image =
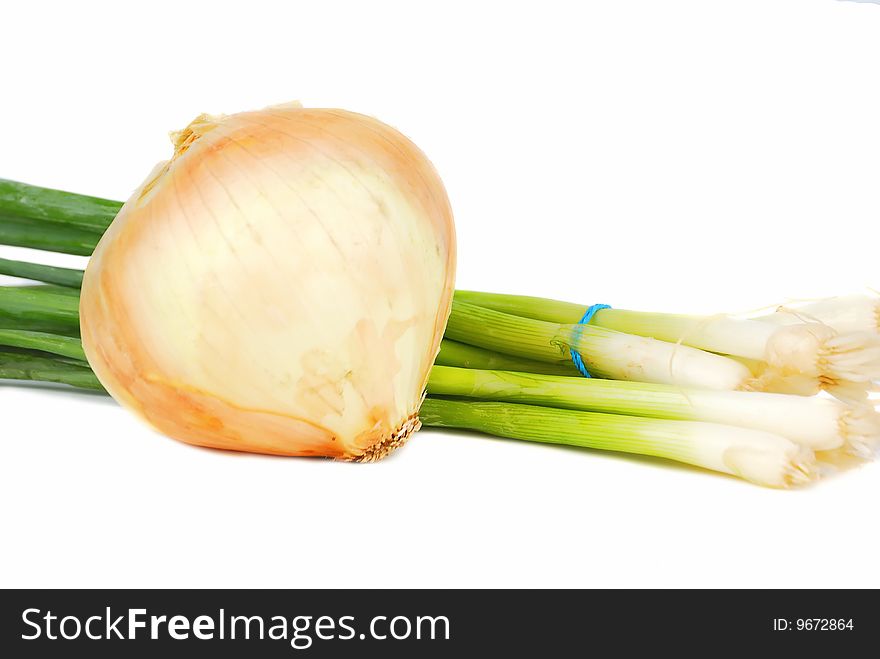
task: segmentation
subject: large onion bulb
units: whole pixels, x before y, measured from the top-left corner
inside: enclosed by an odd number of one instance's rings
[[[381,459],[419,427],[417,414],[448,316],[453,286],[455,243],[451,211],[442,182],[424,154],[402,134],[375,119],[342,110],[308,109],[293,104],[223,117],[201,116],[173,137],[176,152],[169,162],[161,163],[127,202],[99,244],[85,274],[80,308],[83,344],[92,369],[115,399],[170,437],[203,446],[274,454],[322,456],[361,460]]]

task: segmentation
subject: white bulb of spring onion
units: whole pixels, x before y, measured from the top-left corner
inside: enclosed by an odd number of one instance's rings
[[[595,325],[625,332],[649,335],[662,340],[681,343],[705,350],[764,362],[774,371],[782,376],[804,375],[813,378],[826,387],[848,382],[868,383],[880,376],[880,335],[867,332],[840,333],[825,324],[813,322],[783,325],[758,320],[740,319],[722,315],[712,316],[693,316],[609,309],[596,313]]]
[[[782,487],[807,483],[816,475],[816,463],[814,453],[809,449],[778,435],[762,431],[700,422],[691,422],[683,427],[696,438],[691,447],[689,462],[724,473],[732,474],[753,482],[772,487]]]
[[[398,131],[372,118],[342,110],[307,109],[293,104],[222,117],[201,116],[173,137],[176,152],[169,162],[160,164],[123,207],[95,251],[84,277],[80,310],[83,343],[91,367],[114,398],[170,437],[202,446],[285,455],[307,455],[359,460],[380,459],[418,429],[418,413],[430,368],[439,349],[452,298],[456,243],[451,210],[441,179],[423,153]]]

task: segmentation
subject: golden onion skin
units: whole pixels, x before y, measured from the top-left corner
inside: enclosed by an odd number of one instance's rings
[[[172,160],[159,166],[127,202],[98,245],[84,276],[80,307],[82,340],[90,365],[113,398],[168,436],[200,446],[283,455],[368,460],[381,458],[419,428],[417,413],[448,317],[454,284],[455,240],[451,209],[441,180],[423,153],[400,132],[374,119],[342,110],[282,106],[217,118],[203,115],[174,137],[176,151]]]

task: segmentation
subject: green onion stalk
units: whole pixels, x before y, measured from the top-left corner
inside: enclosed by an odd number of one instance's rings
[[[0,178],[0,217],[12,217],[51,223],[64,227],[81,230],[100,235],[107,229],[122,207],[122,202],[41,187]]]
[[[474,430],[508,438],[646,455],[674,460],[737,476],[756,483],[776,487],[805,483],[813,477],[816,468],[812,452],[780,436],[760,431],[708,423],[663,420],[560,409],[501,402],[478,402],[428,397],[420,409],[420,418],[426,426]]]
[[[0,328],[0,345],[9,348],[17,348],[27,350],[44,352],[82,362],[86,362],[86,356],[83,350],[81,342],[78,338],[50,333],[16,329]]]
[[[783,436],[803,446],[819,451],[842,450],[862,458],[870,458],[880,446],[880,415],[868,405],[848,404],[829,397],[804,397],[773,393],[720,391],[689,389],[668,385],[559,376],[531,373],[458,368],[435,365],[430,374],[428,389],[429,395],[462,397],[604,413],[688,421],[699,421],[755,429]]]
[[[0,275],[8,276],[51,284],[59,288],[70,289],[79,289],[82,284],[83,271],[74,269],[50,266],[0,258]]]
[[[32,381],[62,384],[83,389],[104,392],[102,385],[87,364],[74,362],[26,351],[19,352],[5,348],[0,348],[0,379],[24,381]]]
[[[34,332],[46,332],[68,336],[79,336],[79,297],[57,292],[51,289],[38,287],[6,287],[0,287],[0,328],[23,330]]]

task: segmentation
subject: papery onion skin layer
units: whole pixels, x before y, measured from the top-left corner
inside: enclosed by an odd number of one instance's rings
[[[82,341],[90,364],[112,397],[170,437],[201,446],[282,455],[371,460],[383,457],[419,428],[417,413],[448,317],[454,284],[455,239],[451,208],[440,178],[423,153],[401,133],[377,120],[344,110],[302,108],[292,105],[216,118],[204,115],[173,137],[177,150],[171,161],[159,165],[122,209],[96,249],[84,276],[80,308]]]

